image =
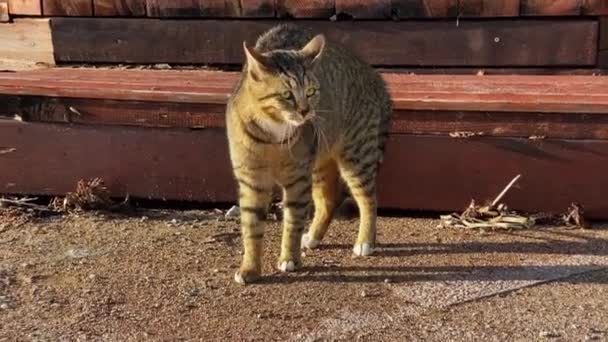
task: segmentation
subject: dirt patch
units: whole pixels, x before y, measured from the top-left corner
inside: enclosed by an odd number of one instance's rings
[[[339,220],[333,225],[322,249],[305,253],[303,272],[285,275],[274,271],[280,239],[279,222],[268,222],[264,283],[241,287],[231,280],[240,262],[241,245],[238,222],[223,220],[223,214],[213,211],[180,211],[146,210],[133,217],[90,215],[41,218],[37,221],[5,226],[0,237],[0,340],[179,340],[352,340],[461,340],[504,339],[535,340],[555,337],[565,340],[606,339],[608,328],[607,304],[608,230],[601,227],[593,230],[551,229],[488,233],[437,228],[438,220],[382,217],[379,222],[380,247],[376,256],[368,258],[352,258],[351,251],[357,228],[357,220]]]

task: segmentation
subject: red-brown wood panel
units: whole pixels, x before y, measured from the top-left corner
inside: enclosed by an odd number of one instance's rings
[[[424,110],[565,113],[608,113],[608,78],[591,76],[543,76],[505,75],[499,76],[415,75],[383,73],[393,99],[394,107],[399,110]],[[50,69],[16,73],[0,73],[0,93],[16,95],[36,95],[40,96],[162,102],[219,104],[225,104],[237,78],[237,73],[200,71],[100,70],[80,69]]]
[[[146,0],[93,0],[94,6],[94,12],[95,16],[125,16],[129,17],[134,16],[139,17],[146,16]]]
[[[339,22],[304,20],[296,22],[317,32],[323,32],[332,40],[340,43],[353,50],[369,63],[378,66],[494,66],[570,66],[592,66],[596,64],[597,50],[597,21],[592,19],[578,20],[519,20],[461,20],[457,27],[454,22],[440,21],[359,21]],[[238,64],[243,62],[242,41],[254,42],[261,33],[283,21],[263,20],[170,20],[102,18],[53,18],[52,22],[55,57],[58,62],[159,63]]]
[[[274,0],[240,0],[241,11],[240,16],[245,17],[257,17],[270,18],[274,17],[276,12]]]
[[[43,15],[48,16],[93,16],[93,5],[92,0],[42,0]]]
[[[154,102],[105,100],[25,96],[21,97],[5,95],[0,95],[0,116],[18,114],[28,122],[74,123],[88,125],[115,125],[180,129],[193,128],[222,128],[225,123],[225,106],[221,104],[199,104],[168,102]],[[484,136],[562,139],[608,139],[608,113],[604,115],[577,113],[522,113],[518,112],[450,111],[396,110],[393,115],[390,132],[396,134],[449,135],[458,132],[468,132]]]
[[[5,193],[58,195],[72,190],[79,179],[103,177],[113,196],[122,197],[128,194],[141,198],[214,202],[235,201],[235,188],[230,168],[224,129],[184,130],[76,126],[33,123],[29,124],[0,120],[0,146],[12,152],[0,154],[0,192]],[[381,168],[378,185],[380,206],[387,208],[433,210],[462,210],[472,198],[481,201],[492,198],[516,174],[523,174],[518,188],[511,191],[505,199],[511,208],[529,211],[546,211],[563,212],[573,201],[583,204],[589,218],[608,218],[608,207],[603,189],[608,188],[608,141],[589,140],[579,141],[557,140],[531,141],[527,139],[505,138],[455,139],[451,138],[409,135],[392,135],[388,141],[385,161]]]
[[[608,67],[608,17],[599,17],[599,28],[598,59],[597,64],[599,68],[604,68]]]
[[[41,0],[12,0],[8,1],[9,13],[17,15],[25,15],[40,16],[42,13]]]
[[[278,17],[308,18],[329,18],[335,14],[335,0],[309,0],[305,1],[297,0],[276,0],[276,9]]]
[[[456,17],[458,14],[458,0],[392,0],[392,11],[394,16],[400,18],[433,18]]]
[[[520,0],[502,0],[498,1],[494,0],[459,0],[459,15],[463,17],[514,17],[519,15]]]
[[[608,15],[608,0],[582,0],[582,15]]]
[[[356,19],[385,19],[391,17],[392,4],[392,0],[380,0],[376,1],[362,0],[335,0],[336,13],[341,14],[345,14],[351,16]]]
[[[176,1],[154,0],[146,0],[147,6],[147,14],[151,17],[161,17],[165,18],[176,17],[234,17],[239,15],[239,0],[184,0]]]
[[[521,7],[520,11],[522,15],[542,16],[579,15],[581,12],[581,4],[582,0],[521,0]]]

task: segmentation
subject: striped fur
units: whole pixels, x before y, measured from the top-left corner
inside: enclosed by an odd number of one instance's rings
[[[301,266],[300,254],[301,240],[306,247],[315,247],[323,238],[342,197],[342,184],[346,184],[359,208],[360,224],[354,251],[356,255],[368,255],[375,243],[376,231],[376,177],[386,141],[391,110],[391,103],[383,80],[374,70],[342,47],[326,41],[322,35],[314,36],[307,31],[292,25],[281,25],[270,30],[259,38],[254,48],[243,46],[247,60],[240,79],[229,101],[226,116],[231,159],[238,184],[244,253],[241,267],[234,280],[244,283],[254,281],[261,275],[263,228],[261,218],[271,199],[273,185],[278,184],[283,187],[284,225],[278,268],[283,271],[292,271]],[[314,218],[308,231],[302,240],[306,224],[307,212],[312,200],[314,204]]]

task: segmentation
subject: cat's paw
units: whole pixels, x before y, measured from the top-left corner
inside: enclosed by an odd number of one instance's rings
[[[300,268],[301,267],[301,263],[300,261],[286,260],[279,260],[277,268],[282,272],[293,272]]]
[[[373,248],[371,244],[367,243],[362,243],[364,244],[355,244],[353,248],[353,254],[356,256],[369,256],[373,254]]]
[[[306,233],[302,235],[301,242],[301,247],[302,249],[306,248],[310,249],[314,249],[318,247],[321,241],[313,239],[310,235],[310,233]]]
[[[259,279],[261,277],[260,276],[259,272],[255,271],[237,271],[234,276],[234,281],[240,284],[247,284],[252,283]]]

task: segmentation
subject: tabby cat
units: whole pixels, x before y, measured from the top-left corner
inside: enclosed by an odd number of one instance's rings
[[[278,267],[283,272],[293,271],[301,266],[300,247],[313,248],[318,246],[327,230],[337,205],[341,180],[347,185],[359,209],[360,223],[354,254],[360,256],[370,255],[375,244],[376,230],[376,177],[388,131],[391,103],[385,84],[377,72],[344,48],[329,42],[321,34],[314,36],[308,31],[293,25],[281,25],[271,29],[260,37],[253,48],[243,44],[246,61],[240,79],[229,100],[226,116],[230,155],[235,177],[239,185],[239,200],[244,251],[241,267],[235,275],[235,281],[242,283],[254,282],[261,274],[264,229],[261,222],[271,199],[273,185],[278,184],[283,188],[283,235]],[[304,233],[311,197],[314,202],[314,217],[308,233]]]

